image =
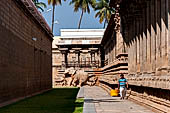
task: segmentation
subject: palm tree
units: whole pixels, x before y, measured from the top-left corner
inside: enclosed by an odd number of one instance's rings
[[[54,21],[54,15],[55,9],[55,5],[61,5],[61,0],[48,0],[48,4],[52,4],[53,8],[52,17],[52,31],[53,33]],[[65,1],[67,0],[63,0]]]
[[[37,9],[40,9],[43,12],[44,10],[43,8],[46,8],[47,7],[46,4],[42,2],[39,2],[39,0],[32,0],[34,3]],[[42,7],[44,7],[42,8]]]
[[[100,18],[99,22],[102,23],[104,20],[104,27],[102,28],[105,28],[106,23],[108,23],[110,19],[111,16],[115,11],[113,8],[109,7],[109,4],[110,0],[98,0],[98,2],[97,2],[95,7],[95,11],[98,11],[95,16],[95,18],[98,17]]]
[[[74,11],[77,12],[80,8],[81,10],[81,14],[78,26],[78,29],[80,29],[81,22],[82,20],[83,14],[87,12],[90,13],[90,7],[89,6],[93,7],[94,9],[96,1],[97,0],[73,0],[69,3],[71,4],[69,5],[74,4]]]

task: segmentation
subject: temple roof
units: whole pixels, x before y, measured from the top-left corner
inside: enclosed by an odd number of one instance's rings
[[[71,46],[74,45],[100,45],[102,37],[103,37],[105,29],[62,29],[60,30],[61,32],[61,36],[57,36],[58,38],[54,38],[54,42],[52,42],[56,45],[54,46],[53,47],[65,45]],[[58,40],[59,37],[60,40]]]

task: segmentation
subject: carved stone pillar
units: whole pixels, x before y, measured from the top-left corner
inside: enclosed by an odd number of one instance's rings
[[[155,12],[156,9],[155,4],[155,0],[151,0],[151,8],[150,12],[151,16],[150,20],[151,22],[151,61],[152,67],[151,71],[153,74],[156,70],[156,61],[155,63],[156,57],[156,31],[155,33],[156,29],[156,20],[155,22],[156,14],[156,10]]]
[[[157,69],[160,65],[161,49],[160,51],[161,46],[160,39],[161,41],[160,36],[160,22],[161,24],[160,19],[161,21],[160,16],[161,9],[160,5],[160,1],[158,0],[156,0],[155,3],[156,9],[155,7],[156,17],[156,67]]]
[[[62,55],[62,67],[66,68],[68,63],[67,57],[68,53],[66,50],[63,50],[61,51]]]
[[[161,21],[161,52],[162,56],[161,54],[162,58],[161,57],[162,63],[161,61],[162,65],[162,66],[166,64],[165,59],[166,61],[165,57],[166,59],[166,52],[165,54],[166,49],[165,51],[166,47],[165,41],[166,43],[165,37],[166,39],[165,32],[166,28],[165,21],[166,20],[165,13],[166,6],[165,3],[166,0],[161,0],[161,9],[160,7],[161,11],[161,19],[160,17]]]
[[[139,41],[140,45],[140,49],[139,47],[140,51],[139,49],[140,53],[140,57],[139,55],[140,59],[140,73],[144,72],[143,71],[143,64],[142,66],[143,62],[143,41],[142,28],[143,28],[142,24],[143,22],[141,17],[139,20],[139,35],[140,43]]]
[[[68,48],[59,48],[60,53],[61,51],[62,57],[62,62],[61,60],[62,64],[62,67],[65,68],[67,67],[67,60]]]
[[[95,52],[93,51],[91,51],[91,62],[95,61]]]
[[[90,51],[91,58],[91,62],[95,61],[97,59],[95,57],[97,56],[96,52],[98,51],[98,48],[90,48],[88,49],[92,51]]]
[[[168,12],[167,10],[168,14],[168,26],[167,24],[168,28],[168,34],[166,35],[170,36],[170,31],[169,33],[170,27],[170,0],[167,0],[168,3],[166,4],[168,5],[167,8]],[[168,64],[170,67],[170,38],[168,38]],[[169,6],[169,7],[168,8],[168,6]]]
[[[151,55],[152,57],[151,50],[151,41],[152,43],[151,34],[152,36],[151,31],[151,20],[150,19],[151,15],[150,10],[151,12],[151,5],[150,1],[147,1],[146,4],[145,14],[146,16],[146,23],[145,21],[146,25],[146,28],[143,29],[146,29],[146,50],[145,48],[146,52],[146,57],[145,68],[145,72],[150,73],[151,71],[152,66],[151,63]]]
[[[80,62],[80,50],[76,50],[74,51],[76,58],[76,66],[79,67],[80,65],[79,66]]]
[[[137,60],[136,58],[137,62],[136,60],[137,64],[137,73],[140,73],[140,41],[139,37],[140,39],[139,34],[139,17],[135,20],[137,21],[136,24],[136,30],[137,34],[136,32],[137,36],[136,35],[137,43]]]

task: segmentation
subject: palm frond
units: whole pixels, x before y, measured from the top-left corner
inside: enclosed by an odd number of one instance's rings
[[[106,23],[108,23],[112,14],[115,13],[114,9],[109,7],[109,4],[110,0],[98,0],[98,2],[96,4],[95,9],[94,7],[95,11],[98,11],[95,16],[97,19],[97,17],[100,18],[99,21],[101,24],[105,19]]]
[[[36,3],[36,6],[38,6],[42,7],[47,8],[46,4],[42,2],[38,2],[40,3]]]
[[[44,11],[44,9],[42,7],[38,6],[36,6],[38,10],[39,8],[43,13]]]
[[[87,12],[90,13],[90,7],[94,8],[96,5],[96,0],[71,0],[69,4],[69,5],[73,5],[74,7],[74,11],[76,12],[80,9],[81,9],[83,13],[82,14]],[[81,15],[79,22],[79,26],[81,23],[81,21],[82,17]]]
[[[47,7],[45,3],[43,2],[39,2],[39,0],[32,0],[37,9],[40,9],[43,13],[44,9],[42,9]]]
[[[48,0],[48,5],[52,4],[53,6],[56,5],[61,5],[62,4],[62,0]],[[63,0],[65,1],[67,0]]]

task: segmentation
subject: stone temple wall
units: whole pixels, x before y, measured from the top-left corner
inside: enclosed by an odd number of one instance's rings
[[[47,29],[48,27],[42,17],[33,5],[33,3],[28,0],[18,0],[20,1],[14,0],[1,0],[0,5],[0,103],[9,102],[7,101],[15,100],[19,98],[24,97],[52,88],[52,70],[51,66],[52,62],[51,54],[52,38],[52,34],[50,34],[50,30]]]
[[[151,0],[146,2],[144,7],[141,11],[140,16],[136,19],[132,20],[132,23],[128,25],[128,29],[127,32],[131,32],[132,33],[128,35],[128,38],[131,37],[127,42],[129,46],[128,50],[129,60],[128,62],[129,66],[129,74],[128,78],[129,82],[132,86],[132,89],[137,93],[132,93],[137,97],[147,98],[143,100],[139,100],[144,102],[146,104],[152,104],[153,107],[158,107],[158,109],[162,111],[169,112],[170,110],[170,109],[169,109],[165,107],[170,107],[170,81],[170,63],[169,50],[170,46],[169,39],[170,22],[169,17],[170,6],[170,1],[166,0]],[[141,90],[137,89],[141,88]],[[138,100],[139,99],[137,98],[135,99]]]
[[[162,112],[170,112],[170,72],[170,58],[169,53],[170,43],[169,39],[170,31],[170,1],[168,0],[136,0],[138,1],[130,0],[126,1],[124,0],[120,1],[120,0],[111,1],[111,5],[117,9],[117,13],[120,14],[120,18],[116,18],[116,14],[114,15],[115,19],[114,18],[115,27],[117,24],[121,28],[124,43],[127,45],[128,53],[128,76],[126,76],[130,85],[131,91],[131,98],[142,103],[152,107]],[[121,23],[115,22],[120,19]]]
[[[135,84],[135,78],[140,80],[136,80],[138,81],[142,81],[142,85],[147,86],[156,87],[154,88],[170,89],[168,82],[170,78],[169,74],[170,70],[169,55],[169,45],[170,47],[169,38],[169,22],[170,24],[169,17],[169,13],[170,7],[169,9],[168,1],[164,0],[162,1],[156,0],[152,0],[148,2],[147,2],[145,6],[141,11],[141,15],[136,19],[132,20],[132,23],[128,25],[128,30],[125,31],[130,32],[132,33],[126,36],[129,40],[126,41],[129,46],[128,50],[129,60],[129,72],[130,82],[134,84]],[[153,84],[147,82],[151,82],[154,81]]]

